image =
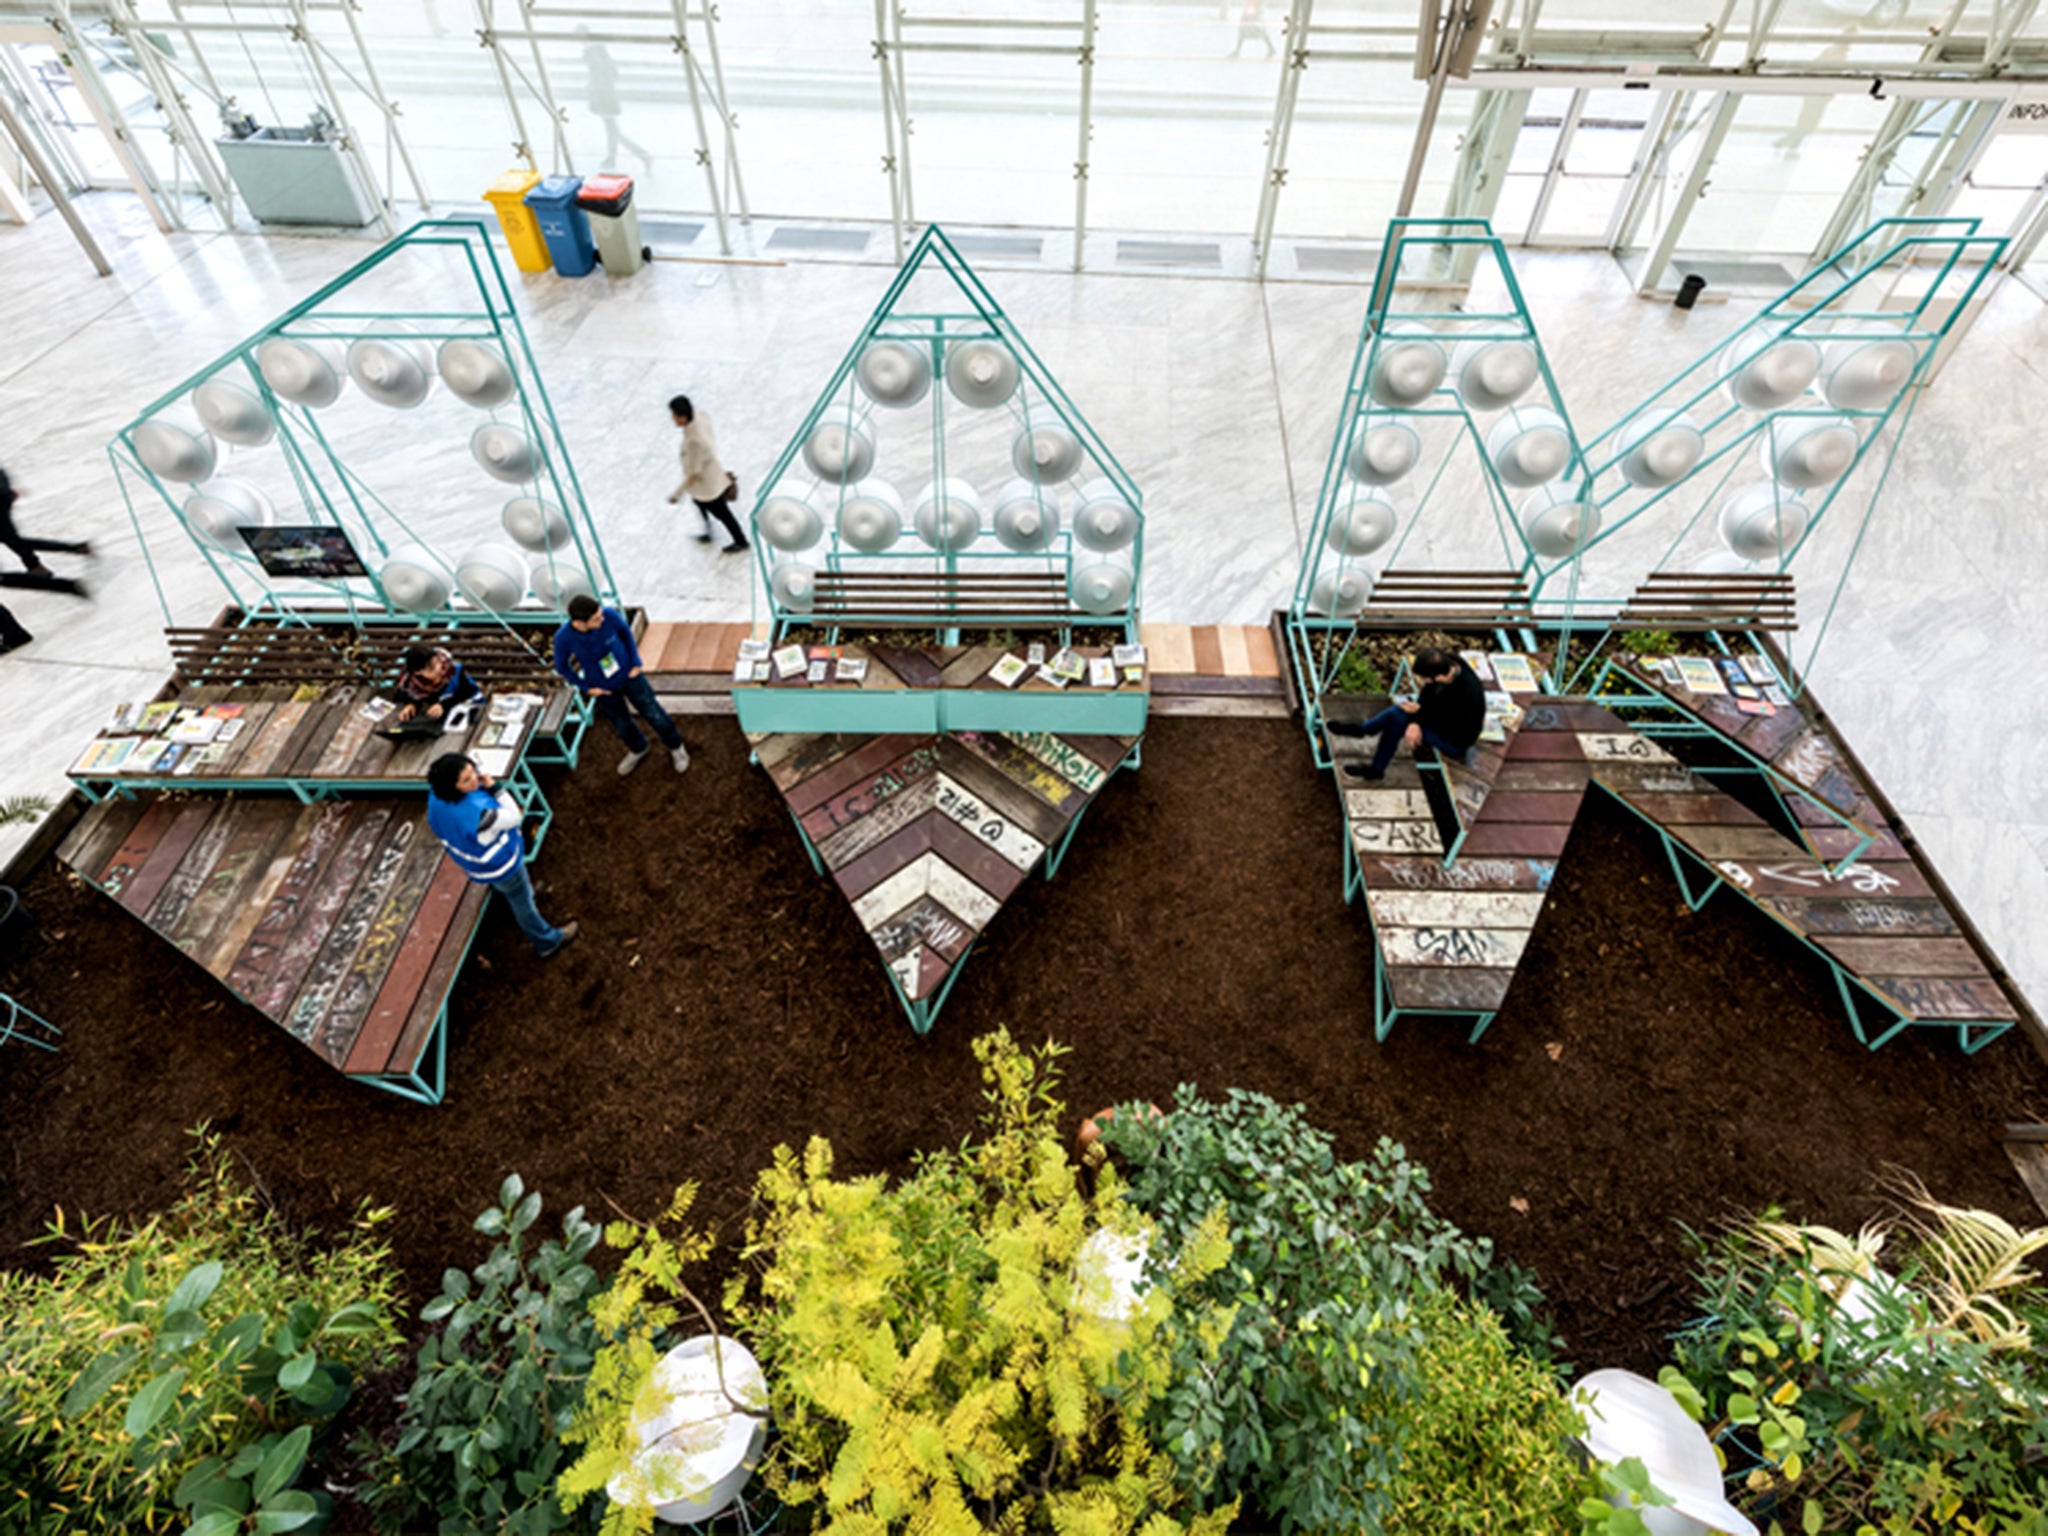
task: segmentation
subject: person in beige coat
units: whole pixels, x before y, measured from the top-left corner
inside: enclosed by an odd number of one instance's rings
[[[731,508],[731,498],[737,494],[737,483],[719,459],[709,422],[697,415],[688,396],[677,395],[669,403],[672,419],[682,431],[681,456],[683,480],[667,499],[672,505],[688,494],[704,519],[703,531],[697,536],[700,542],[711,542],[711,519],[717,519],[731,536],[724,553],[746,552],[750,546]]]

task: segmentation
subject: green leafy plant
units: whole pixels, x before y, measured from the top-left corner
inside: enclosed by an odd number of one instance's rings
[[[925,1156],[906,1180],[836,1178],[830,1144],[815,1138],[801,1155],[784,1146],[761,1178],[742,1271],[727,1288],[725,1307],[762,1361],[777,1438],[761,1471],[771,1491],[821,1530],[850,1533],[1062,1532],[1158,1536],[1183,1530],[1170,1464],[1145,1431],[1149,1408],[1169,1369],[1159,1330],[1174,1304],[1172,1285],[1150,1287],[1124,1317],[1097,1298],[1076,1269],[1086,1241],[1106,1228],[1134,1241],[1134,1215],[1109,1187],[1084,1196],[1063,1141],[1053,1045],[1027,1053],[1000,1032],[976,1042],[989,1100],[982,1134],[957,1150]],[[675,1318],[657,1294],[681,1295],[680,1272],[703,1253],[707,1240],[640,1229],[607,1233],[633,1244],[605,1309],[625,1338],[601,1350],[576,1430],[590,1449],[562,1481],[566,1493],[602,1486],[631,1452],[621,1427],[654,1364],[649,1330]],[[1198,1280],[1228,1252],[1212,1221],[1176,1247],[1177,1273]],[[1231,1505],[1191,1519],[1186,1529],[1220,1536],[1235,1511]],[[616,1296],[647,1281],[634,1317]],[[638,1510],[606,1527],[645,1528]]]
[[[47,798],[35,795],[0,797],[0,827],[38,820],[50,810],[50,803]]]
[[[1680,648],[1678,640],[1670,632],[1659,630],[1640,630],[1623,633],[1619,638],[1622,649],[1639,657],[1658,657],[1676,654]]]
[[[1103,1130],[1103,1144],[1130,1163],[1129,1198],[1157,1227],[1163,1253],[1171,1253],[1205,1222],[1224,1217],[1233,1247],[1231,1260],[1183,1291],[1233,1320],[1217,1351],[1211,1348],[1200,1309],[1168,1321],[1171,1379],[1152,1405],[1155,1431],[1170,1449],[1183,1483],[1201,1496],[1247,1494],[1285,1529],[1380,1529],[1390,1510],[1426,1338],[1415,1307],[1456,1279],[1471,1280],[1491,1263],[1491,1244],[1468,1238],[1427,1208],[1428,1175],[1384,1138],[1363,1164],[1339,1161],[1329,1138],[1294,1109],[1237,1089],[1215,1103],[1183,1085],[1163,1121],[1121,1110]]]
[[[442,1291],[422,1312],[423,1321],[440,1326],[421,1346],[395,1444],[366,1495],[384,1530],[416,1529],[430,1517],[441,1532],[503,1532],[510,1536],[534,1536],[589,1523],[554,1498],[554,1481],[563,1456],[561,1434],[571,1420],[600,1339],[589,1306],[604,1284],[587,1260],[602,1234],[578,1207],[563,1216],[561,1236],[532,1246],[543,1200],[514,1173],[473,1224],[477,1231],[500,1239],[485,1261],[470,1272],[452,1268],[444,1273]]]
[[[1568,1532],[1580,1523],[1579,1505],[1594,1492],[1595,1482],[1572,1453],[1569,1442],[1585,1428],[1582,1416],[1568,1403],[1552,1370],[1516,1347],[1496,1316],[1449,1293],[1437,1292],[1419,1302],[1414,1316],[1422,1340],[1414,1367],[1419,1389],[1404,1410],[1401,1462],[1392,1492],[1386,1529],[1393,1532]]]
[[[1692,1385],[1708,1430],[1732,1447],[1734,1499],[1761,1521],[1791,1516],[1806,1535],[1966,1531],[1976,1536],[2048,1536],[2042,1467],[2048,1456],[2048,1374],[2034,1340],[2048,1320],[2048,1294],[2025,1260],[2048,1246],[2048,1227],[2021,1232],[1991,1213],[1945,1206],[1910,1181],[1898,1186],[1902,1219],[1847,1236],[1830,1228],[1789,1224],[1774,1211],[1699,1246],[1699,1321],[1676,1340],[1676,1375]]]
[[[1328,686],[1330,692],[1346,694],[1382,694],[1387,692],[1387,684],[1380,670],[1362,650],[1354,646],[1341,654]]]
[[[383,1364],[397,1339],[389,1317],[395,1284],[388,1252],[373,1230],[390,1213],[361,1206],[340,1241],[290,1229],[237,1172],[220,1137],[201,1126],[182,1197],[172,1209],[137,1226],[89,1222],[74,1235],[61,1213],[46,1240],[66,1248],[47,1274],[0,1273],[0,1465],[10,1529],[36,1533],[98,1529],[163,1531],[185,1510],[200,1536],[223,1536],[232,1529],[313,1530],[324,1517],[325,1496],[291,1489],[317,1426],[346,1403],[355,1373]]]

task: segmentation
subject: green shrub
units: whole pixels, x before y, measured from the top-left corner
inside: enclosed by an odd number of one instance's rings
[[[1675,655],[1680,648],[1678,640],[1669,632],[1658,630],[1641,630],[1623,633],[1619,638],[1622,649],[1639,657],[1657,657]]]
[[[167,1529],[184,1509],[202,1536],[246,1528],[317,1530],[326,1499],[291,1488],[319,1422],[346,1403],[354,1373],[385,1363],[397,1339],[390,1320],[394,1281],[387,1250],[373,1232],[389,1212],[360,1207],[341,1242],[289,1229],[237,1173],[219,1136],[200,1127],[183,1196],[172,1209],[136,1226],[89,1222],[74,1236],[60,1217],[47,1239],[66,1247],[48,1275],[0,1274],[0,1470],[8,1529],[31,1533]]]
[[[1052,1045],[1027,1054],[1000,1032],[976,1042],[990,1101],[983,1134],[955,1151],[925,1156],[907,1180],[835,1178],[830,1144],[814,1139],[801,1156],[784,1146],[758,1184],[764,1214],[750,1227],[745,1269],[728,1288],[725,1306],[762,1361],[776,1436],[761,1474],[796,1517],[831,1531],[976,1536],[985,1530],[1161,1536],[1184,1529],[1169,1513],[1179,1502],[1168,1462],[1145,1434],[1146,1412],[1168,1369],[1158,1330],[1173,1301],[1168,1287],[1153,1288],[1126,1326],[1092,1314],[1081,1296],[1074,1267],[1083,1242],[1108,1221],[1131,1224],[1112,1187],[1083,1196],[1062,1138]],[[657,1288],[677,1292],[678,1256],[702,1253],[702,1239],[652,1237],[645,1228],[607,1234],[635,1244],[601,1313],[635,1331],[631,1342],[602,1349],[576,1432],[590,1447],[563,1482],[566,1492],[600,1488],[630,1452],[622,1428],[655,1357],[645,1330],[665,1320],[643,1297],[636,1330],[621,1291],[665,1267]],[[1212,1222],[1176,1250],[1182,1274],[1198,1277],[1227,1251]],[[1235,1510],[1227,1506],[1187,1528],[1220,1536]]]
[[[556,1503],[553,1484],[563,1452],[560,1435],[572,1419],[599,1340],[588,1306],[603,1284],[586,1260],[601,1234],[578,1207],[562,1219],[562,1236],[528,1252],[529,1235],[540,1215],[543,1201],[514,1173],[474,1224],[476,1231],[503,1239],[474,1271],[446,1270],[441,1294],[423,1310],[423,1321],[441,1326],[421,1347],[395,1442],[367,1496],[383,1530],[420,1529],[430,1519],[442,1533],[493,1532],[531,1536],[588,1523]]]
[[[2048,1378],[2037,1331],[2048,1325],[2048,1294],[2025,1260],[2048,1246],[2048,1226],[2020,1233],[1994,1215],[1939,1205],[1915,1185],[1907,1187],[1902,1241],[1889,1271],[1878,1262],[1895,1230],[1873,1225],[1852,1238],[1826,1228],[1787,1225],[1773,1211],[1699,1248],[1697,1304],[1705,1319],[1680,1334],[1666,1379],[1731,1448],[1731,1499],[1767,1526],[1774,1516],[1809,1536],[1965,1532],[1975,1536],[2048,1536]]]
[[[1383,694],[1387,692],[1387,684],[1381,672],[1363,651],[1355,646],[1343,652],[1329,684],[1329,692],[1345,694]]]
[[[1340,1162],[1329,1138],[1294,1109],[1236,1089],[1218,1104],[1183,1086],[1164,1121],[1122,1111],[1104,1128],[1103,1143],[1131,1162],[1129,1197],[1157,1226],[1163,1253],[1170,1254],[1219,1213],[1227,1220],[1232,1259],[1199,1282],[1182,1281],[1192,1298],[1233,1319],[1212,1364],[1202,1310],[1178,1314],[1166,1325],[1172,1378],[1153,1404],[1154,1430],[1172,1452],[1182,1483],[1203,1497],[1247,1495],[1287,1529],[1377,1531],[1387,1517],[1400,1466],[1405,1420],[1420,1386],[1419,1359],[1426,1340],[1414,1308],[1454,1278],[1471,1280],[1490,1264],[1491,1244],[1467,1238],[1427,1208],[1428,1175],[1384,1138],[1366,1163]]]
[[[1515,1533],[1519,1536],[1574,1532],[1580,1526],[1579,1505],[1600,1488],[1569,1447],[1585,1425],[1546,1365],[1517,1349],[1498,1320],[1487,1310],[1439,1292],[1422,1300],[1415,1314],[1422,1341],[1414,1369],[1420,1389],[1402,1409],[1402,1462],[1392,1492],[1387,1529],[1403,1536],[1452,1532]]]

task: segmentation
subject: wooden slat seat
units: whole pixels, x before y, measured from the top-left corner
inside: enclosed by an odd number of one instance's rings
[[[1526,577],[1515,571],[1433,571],[1389,569],[1374,581],[1365,607],[1357,617],[1359,625],[1380,628],[1431,628],[1449,624],[1484,627],[1510,626],[1533,621]]]
[[[1612,621],[1614,628],[1694,632],[1790,631],[1797,628],[1796,596],[1790,573],[1729,574],[1725,575],[1682,572],[1653,572],[1639,585]]]
[[[1056,571],[957,572],[854,571],[821,572],[816,578],[810,613],[821,619],[861,616],[881,619],[984,620],[1009,617],[1067,621],[1079,613],[1069,600],[1064,576]]]
[[[485,687],[497,689],[544,684],[552,679],[552,657],[545,640],[535,645],[497,625],[429,625],[373,622],[364,624],[230,624],[165,630],[177,679],[186,684],[218,683],[236,685],[270,682],[389,682],[397,673],[403,653],[415,644],[448,648]]]

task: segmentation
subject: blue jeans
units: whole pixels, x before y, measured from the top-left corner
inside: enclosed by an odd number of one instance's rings
[[[1361,724],[1358,735],[1370,735],[1377,732],[1380,737],[1370,766],[1375,773],[1383,773],[1392,760],[1408,726],[1417,723],[1414,716],[1396,704]],[[1454,747],[1426,726],[1420,726],[1423,744],[1443,756],[1462,763],[1469,749]]]
[[[530,878],[522,857],[511,872],[488,883],[506,899],[522,932],[530,939],[540,957],[545,958],[559,949],[564,941],[561,931],[549,923],[539,912]]]
[[[638,677],[615,679],[613,689],[594,699],[601,713],[625,744],[629,753],[639,753],[649,748],[647,738],[633,717],[634,710],[651,726],[671,752],[683,745],[683,739],[670,716],[657,700],[651,685],[644,674]]]

